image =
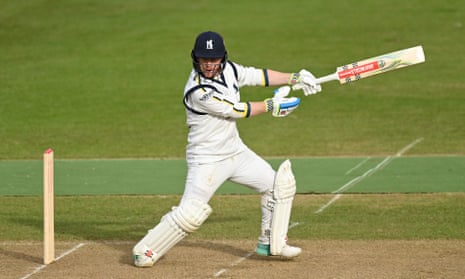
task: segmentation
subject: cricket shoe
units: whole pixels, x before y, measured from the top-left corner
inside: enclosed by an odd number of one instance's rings
[[[299,256],[301,253],[302,249],[298,247],[291,246],[286,244],[282,249],[280,254],[279,255],[287,258],[291,258]],[[256,250],[256,254],[264,256],[272,256],[271,252],[270,251],[270,245],[268,244],[263,244],[259,243],[257,246]]]
[[[138,267],[150,267],[154,265],[155,261],[156,261],[154,256],[155,256],[153,251],[147,247],[144,247],[145,252],[139,252],[133,251],[133,255],[134,265]]]
[[[264,256],[271,256],[270,247],[270,246],[271,245],[267,244],[258,243],[258,244],[255,251],[256,253],[256,254]]]

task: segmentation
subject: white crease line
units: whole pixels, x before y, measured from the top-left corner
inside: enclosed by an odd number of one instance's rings
[[[249,252],[249,253],[235,261],[229,266],[232,267],[233,267],[240,264],[240,263],[248,258],[253,255],[253,252]],[[227,269],[223,268],[214,274],[214,277],[218,277],[222,275],[223,273],[227,272]]]
[[[353,171],[359,168],[360,167],[370,159],[372,158],[370,157],[368,157],[354,167],[346,172],[345,175],[347,175],[351,173]]]
[[[57,261],[66,256],[74,252],[78,249],[85,245],[85,243],[80,243],[71,249],[65,252],[56,258],[55,261]]]
[[[321,207],[316,211],[313,213],[317,214],[320,213],[328,207],[337,200],[341,197],[341,194],[336,194],[330,201]]]
[[[394,157],[388,156],[383,161],[373,168],[369,170],[362,175],[353,179],[337,190],[332,193],[336,194],[330,201],[318,209],[314,214],[320,213],[341,197],[341,191],[346,190],[365,178],[369,176],[378,170],[381,169],[389,163]],[[423,138],[419,138],[402,149],[398,153],[397,151],[396,157],[399,157],[411,148],[418,143],[423,140]],[[231,264],[230,266],[233,267],[239,264],[243,261],[250,257],[254,253],[251,252],[240,258]],[[223,268],[214,274],[214,278],[219,277],[223,274],[229,270],[225,268]],[[289,229],[297,226],[301,223],[297,222],[294,222],[289,225]],[[355,167],[352,169],[355,169],[359,167],[371,158],[369,157]]]
[[[377,171],[384,168],[387,165],[394,159],[392,156],[388,156],[381,162],[373,168],[368,170],[363,174],[353,179],[332,193],[336,195],[327,203],[314,212],[316,214],[320,213],[341,197],[341,193],[352,187],[359,182],[366,178],[370,176]],[[395,157],[400,157],[406,152],[417,144],[423,140],[423,138],[419,138],[406,146],[396,153]]]
[[[220,276],[227,271],[227,270],[223,268],[224,269],[222,269],[216,273],[215,272],[214,277],[219,277]]]
[[[247,259],[255,253],[253,252],[249,252],[249,253],[242,257],[237,260],[230,265],[230,267],[233,267],[240,264],[243,261]],[[215,273],[214,275],[215,279],[217,277],[219,277],[229,269],[223,268],[222,269]],[[301,224],[302,223],[297,222],[293,222],[289,225],[289,229],[291,229]]]
[[[291,229],[301,224],[298,222],[293,222],[289,225],[289,229]]]
[[[424,140],[422,139],[424,138],[419,138],[417,139],[413,142],[405,147],[396,154],[396,157],[400,157],[401,156],[410,149],[414,147],[414,146]]]
[[[79,243],[79,244],[75,246],[71,249],[65,252],[59,256],[55,259],[55,262],[70,254],[74,252],[78,249],[85,245],[85,243]],[[28,278],[46,268],[48,266],[44,264],[42,264],[42,265],[38,267],[32,272],[19,279],[24,279]]]
[[[370,169],[360,176],[357,177],[353,179],[335,191],[331,192],[334,194],[340,193],[350,188],[367,177],[371,175],[377,171],[377,170],[381,169],[385,166],[392,160],[392,156],[388,156],[381,162],[373,168]]]

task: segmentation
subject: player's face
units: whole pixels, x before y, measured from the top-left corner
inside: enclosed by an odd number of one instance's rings
[[[214,77],[220,72],[221,68],[221,64],[222,58],[198,58],[198,60],[202,74],[207,78],[212,78]]]

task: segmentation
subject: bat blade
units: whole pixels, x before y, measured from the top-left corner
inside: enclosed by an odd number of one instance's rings
[[[366,59],[339,67],[337,68],[336,73],[322,77],[317,79],[317,83],[322,83],[333,80],[339,80],[340,84],[344,84],[364,78],[401,68],[424,62],[425,58],[424,52],[422,46],[414,47],[397,51]]]

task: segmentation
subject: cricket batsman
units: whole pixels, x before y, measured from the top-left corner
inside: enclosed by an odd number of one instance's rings
[[[287,234],[293,200],[296,192],[296,183],[291,167],[290,160],[285,160],[276,171],[263,159],[246,146],[240,137],[235,121],[240,118],[248,118],[269,112],[275,117],[284,117],[293,112],[299,105],[300,99],[296,97],[288,97],[290,90],[302,90],[306,96],[320,92],[321,87],[309,71],[303,70],[297,73],[288,73],[240,65],[229,60],[222,36],[216,32],[208,31],[199,34],[196,38],[191,54],[193,68],[187,80],[185,87],[183,99],[187,118],[186,122],[189,130],[186,150],[187,172],[184,192],[180,203],[161,218],[160,222],[145,235],[133,248],[134,264],[138,267],[150,267],[185,237],[199,228],[212,212],[209,202],[216,190],[227,180],[243,185],[256,191],[261,194],[261,232],[256,249],[257,254],[265,256],[279,256],[291,258],[298,256],[301,252],[300,248],[287,244]],[[241,101],[240,89],[245,86],[283,86],[275,90],[274,95],[262,101]]]

